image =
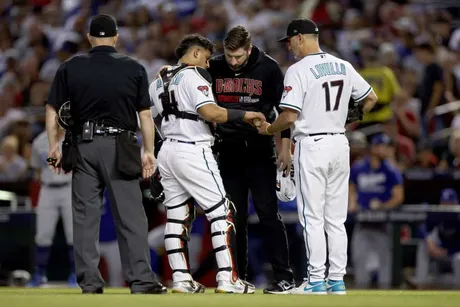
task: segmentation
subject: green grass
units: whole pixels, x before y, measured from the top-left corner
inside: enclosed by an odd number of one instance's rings
[[[248,306],[253,307],[265,307],[274,306],[278,307],[289,306],[303,306],[307,307],[320,306],[350,306],[383,307],[402,306],[406,307],[415,306],[419,307],[424,306],[436,307],[447,306],[460,306],[460,291],[348,291],[348,296],[335,296],[263,295],[260,291],[253,295],[230,295],[214,294],[213,289],[209,289],[203,294],[182,294],[152,295],[131,295],[128,289],[107,289],[103,295],[82,295],[79,290],[69,289],[35,289],[13,288],[0,288],[0,307],[14,307],[19,306],[30,307],[34,306],[47,307],[70,307],[74,306],[83,307],[101,307],[105,306],[116,307],[133,306],[137,307],[184,306],[197,306],[201,307],[210,306],[223,307],[227,306],[236,307]]]

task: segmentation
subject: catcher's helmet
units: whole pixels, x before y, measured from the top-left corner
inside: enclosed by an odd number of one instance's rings
[[[279,200],[283,202],[287,202],[291,201],[295,199],[296,195],[294,176],[294,169],[292,165],[291,164],[291,169],[289,175],[286,176],[282,170],[278,170],[277,172],[276,187],[276,193]]]

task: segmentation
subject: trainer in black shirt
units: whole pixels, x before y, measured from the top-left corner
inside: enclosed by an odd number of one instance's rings
[[[295,286],[289,263],[288,243],[285,226],[279,213],[276,191],[276,179],[277,173],[275,143],[273,136],[263,136],[258,134],[256,129],[242,121],[216,125],[216,132],[219,140],[214,148],[218,152],[219,166],[225,188],[237,210],[236,230],[237,238],[238,268],[241,279],[247,279],[247,242],[248,194],[250,190],[253,197],[255,209],[266,235],[266,244],[267,254],[270,255],[275,277],[274,283],[264,290],[264,293],[286,293]],[[268,122],[274,122],[283,91],[283,74],[277,62],[251,43],[251,35],[243,26],[237,26],[229,31],[224,41],[225,53],[210,60],[209,71],[212,77],[213,89],[217,103],[224,108],[263,112]],[[291,152],[290,129],[282,132],[281,149],[278,155],[278,166],[289,171],[291,163]]]
[[[52,169],[56,172],[65,171],[73,171],[72,196],[75,265],[77,280],[84,293],[103,293],[104,282],[98,269],[99,261],[98,243],[103,191],[107,189],[114,218],[124,274],[132,293],[166,293],[166,288],[156,281],[156,278],[150,267],[149,247],[147,241],[147,220],[142,203],[142,196],[139,183],[139,177],[149,178],[154,172],[154,128],[151,113],[146,72],[142,65],[127,56],[117,53],[114,47],[118,38],[116,21],[108,15],[99,15],[92,19],[88,36],[92,48],[88,54],[76,56],[63,63],[58,69],[50,91],[46,108],[46,123],[50,148],[49,158]],[[70,101],[70,112],[73,123],[66,131],[66,139],[62,147],[63,152],[62,161],[57,133],[56,114],[66,101]],[[135,136],[137,128],[137,112],[139,116],[144,144],[144,153],[141,159],[141,149]]]

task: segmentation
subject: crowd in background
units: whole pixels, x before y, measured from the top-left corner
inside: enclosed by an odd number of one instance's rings
[[[188,33],[200,33],[215,42],[218,52],[222,52],[222,41],[227,30],[237,24],[245,25],[252,34],[254,43],[278,61],[284,71],[293,61],[285,45],[278,43],[276,38],[283,37],[288,21],[297,17],[310,17],[321,27],[320,42],[323,50],[350,61],[371,84],[379,97],[376,113],[365,117],[362,123],[352,129],[362,129],[368,137],[376,129],[387,133],[394,141],[394,158],[402,169],[409,167],[456,169],[460,167],[460,118],[454,111],[437,116],[436,107],[460,99],[460,29],[456,29],[460,22],[460,5],[454,1],[312,0],[175,0],[171,1],[155,0],[9,0],[0,2],[0,181],[13,181],[26,176],[31,142],[44,128],[43,107],[51,83],[59,64],[76,54],[87,52],[90,47],[85,36],[90,17],[97,13],[111,14],[117,18],[120,37],[118,51],[135,57],[146,67],[149,77],[153,77],[162,65],[176,62],[173,51],[179,40]],[[362,145],[362,134],[352,134],[352,138]]]
[[[199,33],[213,41],[218,52],[222,52],[222,42],[228,29],[239,24],[245,25],[252,35],[253,43],[277,60],[284,72],[294,61],[285,45],[276,41],[285,34],[287,24],[294,18],[305,17],[313,19],[320,26],[320,43],[323,50],[351,62],[354,66],[373,87],[380,100],[371,114],[365,116],[362,122],[349,127],[352,162],[368,154],[369,142],[375,133],[384,132],[392,139],[387,148],[387,157],[402,171],[408,168],[429,169],[439,171],[460,169],[460,112],[455,111],[455,101],[460,101],[460,3],[453,1],[404,0],[396,1],[372,0],[126,0],[0,0],[0,182],[24,181],[32,176],[29,166],[32,140],[44,129],[44,103],[56,71],[62,62],[77,54],[86,53],[90,48],[86,36],[90,17],[99,13],[110,14],[117,18],[120,36],[117,50],[138,59],[145,67],[151,80],[162,65],[175,63],[174,50],[181,38],[188,33]],[[449,106],[449,112],[442,112],[442,108]]]

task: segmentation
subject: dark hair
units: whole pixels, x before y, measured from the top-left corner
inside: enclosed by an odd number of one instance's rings
[[[224,47],[227,49],[232,50],[236,50],[240,48],[248,49],[250,47],[251,43],[251,35],[244,26],[240,25],[238,25],[230,30],[227,34],[227,35],[224,39]]]
[[[417,50],[421,50],[426,51],[433,54],[435,53],[435,49],[434,48],[430,43],[424,42],[417,45],[416,45],[415,49]]]
[[[190,47],[194,46],[198,46],[210,51],[212,55],[214,50],[214,46],[212,42],[206,38],[200,35],[196,34],[192,34],[184,37],[179,44],[175,51],[175,54],[178,59],[182,58],[188,51]]]

